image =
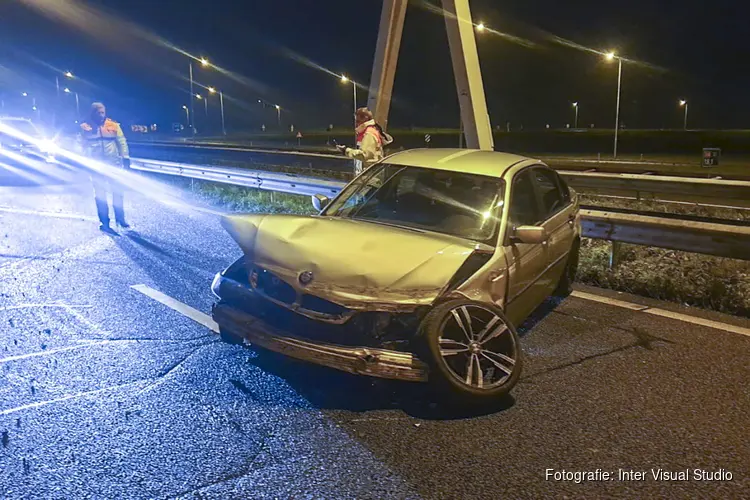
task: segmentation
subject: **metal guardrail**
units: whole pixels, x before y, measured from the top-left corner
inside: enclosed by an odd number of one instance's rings
[[[659,217],[652,215],[613,212],[604,210],[581,209],[583,236],[591,238],[699,253],[708,255],[746,260],[750,260],[750,227],[714,221],[699,221]]]
[[[299,175],[239,169],[204,166],[138,158],[132,158],[130,167],[135,170],[184,177],[265,190],[292,194],[307,195],[321,194],[329,196],[335,196],[346,183],[345,182],[298,176]]]
[[[594,173],[570,171],[558,171],[568,184],[579,192],[584,194],[620,196],[642,200],[649,200],[691,203],[701,205],[713,205],[732,208],[750,208],[750,182],[733,180],[692,178],[655,175],[615,173]]]
[[[734,208],[750,209],[750,182],[746,181],[657,175],[574,171],[557,169],[558,173],[575,189],[580,193],[595,196],[615,196],[639,200],[647,200],[686,203]],[[287,163],[296,163],[314,161],[318,164],[332,166],[336,170],[350,170],[351,160],[342,156],[309,152],[244,147],[235,145],[157,143],[158,147],[170,147],[237,155],[238,154],[259,155],[276,158],[280,167]],[[554,167],[554,158],[547,161]],[[308,163],[310,170],[315,170],[312,163]]]
[[[629,243],[745,260],[750,260],[750,227],[712,219],[693,220],[639,213],[626,213],[603,210],[581,209],[583,235],[587,237],[625,243]],[[132,158],[131,168],[142,171],[190,178],[286,193],[304,195],[324,194],[330,197],[335,195],[345,186],[346,182],[242,169],[222,168],[145,159]]]

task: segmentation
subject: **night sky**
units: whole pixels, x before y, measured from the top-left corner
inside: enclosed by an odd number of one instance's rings
[[[181,106],[188,103],[187,79],[188,57],[160,43],[160,39],[197,56],[205,56],[232,74],[196,67],[195,81],[224,90],[228,126],[233,129],[276,125],[276,110],[257,101],[281,104],[285,124],[321,128],[331,123],[345,127],[352,117],[351,89],[314,64],[336,73],[344,73],[365,84],[369,81],[381,6],[381,1],[300,0],[254,1],[103,0],[84,2],[53,0],[0,0],[0,91],[6,103],[18,102],[20,92],[29,89],[43,101],[54,96],[56,71],[72,70],[80,79],[61,83],[80,93],[84,110],[93,98],[104,100],[115,118],[127,122],[167,124],[185,119]],[[676,128],[682,126],[682,112],[677,103],[679,97],[689,100],[691,128],[750,128],[750,76],[749,65],[750,45],[744,27],[750,7],[740,2],[717,0],[710,3],[633,0],[626,2],[527,0],[472,0],[473,20],[524,40],[523,45],[486,31],[477,37],[492,125],[532,128],[561,127],[573,121],[572,101],[580,102],[580,124],[613,127],[617,68],[596,54],[554,42],[556,36],[599,50],[613,48],[626,57],[649,64],[627,63],[623,71],[622,122],[629,128]],[[458,107],[443,19],[415,0],[409,4],[390,121],[391,126],[458,126]],[[209,102],[210,126],[217,126],[218,99]],[[194,104],[199,128],[204,124],[203,103]],[[366,91],[360,90],[360,105],[366,104]]]

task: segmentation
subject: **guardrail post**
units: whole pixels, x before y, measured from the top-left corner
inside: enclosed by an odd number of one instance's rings
[[[618,265],[620,261],[621,247],[621,242],[617,241],[612,241],[611,243],[609,257],[609,269],[614,269]]]

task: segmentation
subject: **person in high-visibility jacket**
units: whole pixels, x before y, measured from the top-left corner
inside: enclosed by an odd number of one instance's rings
[[[371,166],[381,160],[384,156],[384,147],[394,141],[393,138],[384,131],[379,124],[376,123],[370,110],[364,107],[356,110],[355,118],[356,126],[355,131],[357,139],[357,148],[349,148],[342,145],[336,147],[347,156],[355,160],[355,175],[358,175]]]
[[[91,107],[91,111],[88,119],[80,125],[81,130],[80,137],[84,155],[100,163],[98,167],[100,171],[93,171],[91,176],[100,226],[100,230],[109,233],[115,233],[110,227],[109,206],[107,199],[107,187],[112,193],[114,214],[117,225],[125,229],[131,226],[125,221],[124,204],[124,188],[121,183],[111,176],[107,176],[107,168],[129,169],[130,161],[128,146],[120,124],[107,117],[105,107],[102,103],[94,102]]]

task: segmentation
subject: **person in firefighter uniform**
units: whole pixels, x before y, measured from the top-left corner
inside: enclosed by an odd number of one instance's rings
[[[107,191],[111,191],[116,224],[125,230],[131,226],[125,220],[123,186],[111,173],[111,169],[128,169],[130,165],[128,146],[120,124],[106,117],[106,107],[101,103],[96,102],[92,104],[89,118],[80,125],[83,151],[86,156],[98,162],[91,174],[91,178],[94,190],[95,200],[101,231],[112,234],[116,234],[110,225]]]
[[[384,147],[394,141],[391,136],[384,132],[380,125],[376,123],[371,112],[368,108],[360,108],[356,110],[355,119],[356,124],[357,148],[349,148],[342,145],[337,147],[346,156],[355,160],[355,175],[358,175],[371,166],[381,160],[384,156]]]

